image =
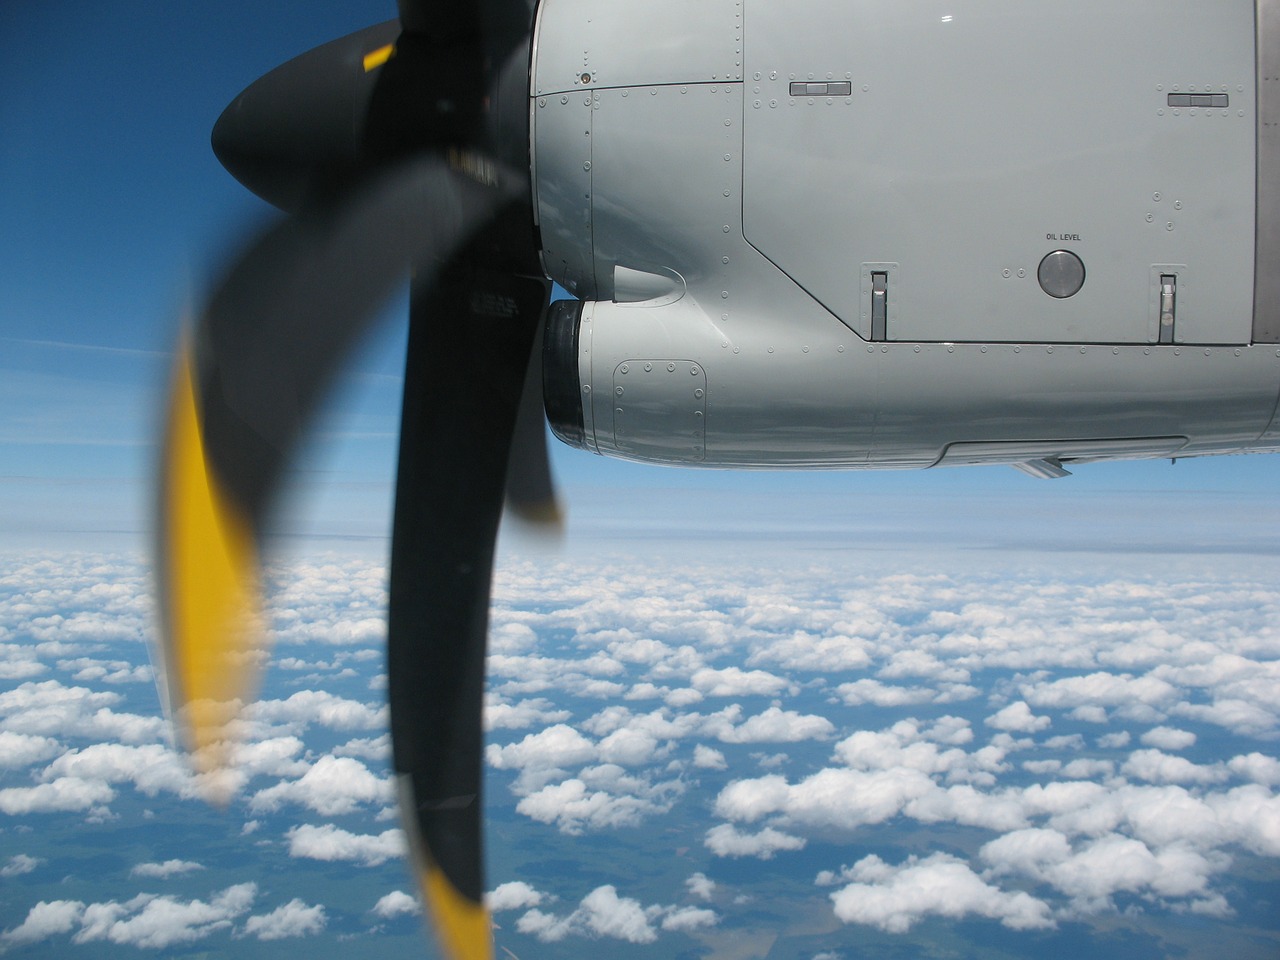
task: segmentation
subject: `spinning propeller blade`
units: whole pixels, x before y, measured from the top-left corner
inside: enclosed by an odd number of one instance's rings
[[[401,22],[380,25],[312,50],[265,76],[236,98],[215,127],[215,149],[229,170],[251,189],[291,213],[239,252],[183,343],[173,381],[159,483],[157,534],[164,696],[198,769],[211,775],[227,770],[239,709],[254,696],[266,653],[259,570],[262,534],[290,454],[342,359],[399,284],[413,278],[391,566],[388,661],[393,751],[404,818],[422,887],[444,949],[450,958],[490,957],[492,933],[483,901],[481,718],[492,558],[504,497],[517,514],[552,525],[559,521],[541,414],[540,325],[551,287],[538,270],[527,165],[527,140],[511,122],[526,106],[530,10],[525,0],[458,7],[401,0]]]

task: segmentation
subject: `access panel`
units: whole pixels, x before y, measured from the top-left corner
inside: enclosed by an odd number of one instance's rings
[[[1175,0],[1141,3],[1077,0],[1069,4],[1029,4],[1021,0],[822,0],[800,5],[746,0],[744,19],[745,96],[744,229],[747,240],[863,338],[896,341],[1159,343],[1163,283],[1176,282],[1173,342],[1248,343],[1252,324],[1256,141],[1254,4],[1245,0]]]

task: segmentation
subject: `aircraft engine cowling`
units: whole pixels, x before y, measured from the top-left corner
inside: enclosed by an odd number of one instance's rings
[[[554,309],[544,352],[548,415],[562,440],[600,454],[655,462],[728,467],[882,467],[1186,456],[1280,448],[1280,20],[1270,0],[1225,0],[1207,22],[1197,0],[1117,5],[1100,0],[1032,9],[1017,0],[906,4],[880,0],[817,0],[803,14],[773,0],[660,0],[640,5],[558,0],[540,4],[530,104],[533,177],[543,269],[583,303]],[[1088,51],[1089,69],[1062,51]]]

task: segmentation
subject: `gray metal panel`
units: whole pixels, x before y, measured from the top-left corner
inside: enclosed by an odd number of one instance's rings
[[[1253,340],[1260,343],[1280,343],[1280,0],[1257,0],[1258,79],[1257,84],[1258,107],[1257,182],[1257,225]]]
[[[589,300],[597,294],[592,256],[592,173],[592,96],[588,90],[535,98],[532,106],[533,176],[536,214],[541,234],[543,266],[546,273],[576,296]]]
[[[611,87],[741,80],[742,58],[742,0],[646,0],[632,3],[606,2],[599,0],[542,0],[536,37],[534,88],[536,94],[560,93],[587,87]]]
[[[862,331],[859,265],[864,262],[900,262],[903,272],[890,339],[933,341],[1147,342],[1150,265],[1187,262],[1212,282],[1213,308],[1179,322],[1186,342],[1248,343],[1253,312],[1254,166],[1254,4],[1248,0],[1175,0],[1155,5],[1089,0],[1053,5],[1010,0],[887,2],[883,0],[814,0],[799,17],[793,7],[768,0],[747,0],[745,45],[747,88],[744,225],[747,239],[854,330]],[[1071,249],[1084,262],[1088,280],[1074,297],[1056,300],[1039,289],[1035,268],[1055,249]],[[1169,91],[1208,92],[1229,92],[1230,110],[1168,108]],[[851,81],[852,96],[791,98],[791,82]]]

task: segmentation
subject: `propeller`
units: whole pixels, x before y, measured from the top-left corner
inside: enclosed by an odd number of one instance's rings
[[[237,252],[183,339],[172,382],[158,484],[157,552],[162,698],[212,795],[225,797],[239,710],[254,697],[267,654],[260,569],[263,533],[293,448],[344,357],[400,284],[410,281],[410,319],[391,555],[388,662],[392,743],[402,813],[421,886],[443,950],[451,958],[491,958],[492,927],[483,903],[481,718],[492,560],[504,500],[519,515],[554,528],[560,520],[545,441],[540,368],[541,321],[551,290],[539,267],[529,183],[527,113],[532,10],[528,0],[487,0],[475,4],[401,0],[398,18],[316,48],[260,78],[232,102],[213,129],[214,152],[238,180],[288,214]]]

